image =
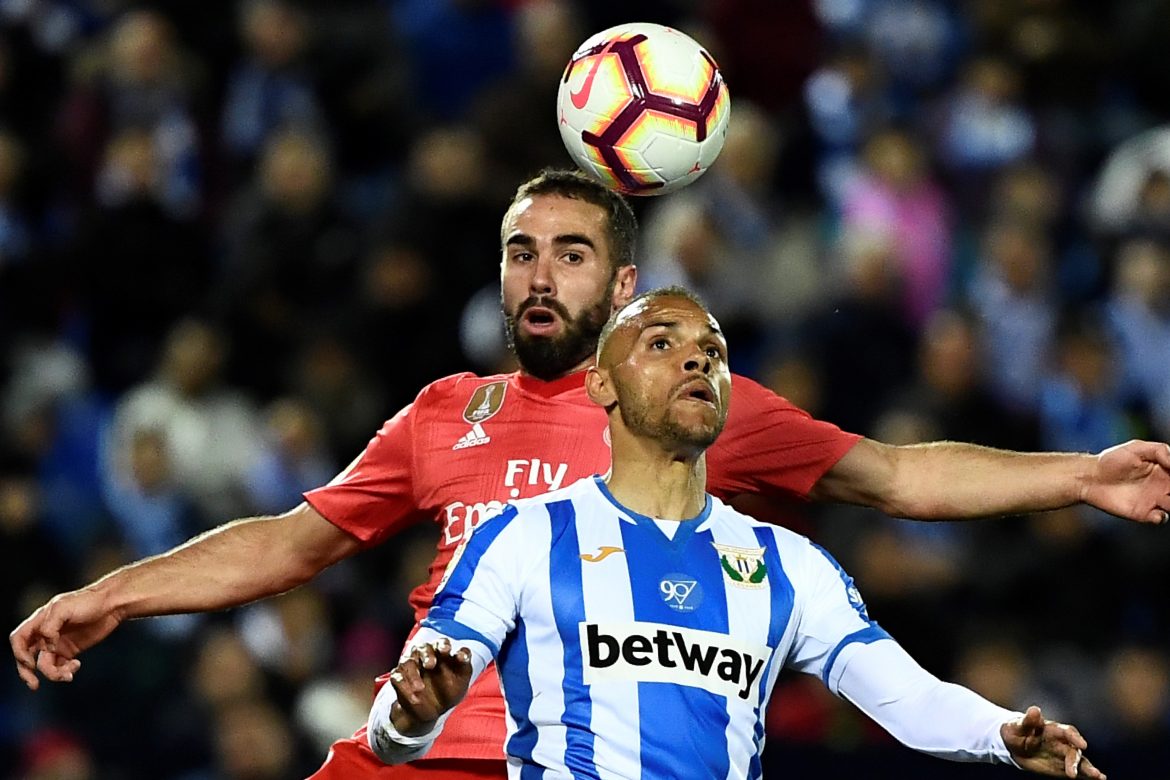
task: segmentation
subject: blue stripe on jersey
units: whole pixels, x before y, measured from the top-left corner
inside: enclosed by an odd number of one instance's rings
[[[504,640],[497,658],[497,667],[502,685],[507,691],[507,705],[518,729],[507,741],[506,752],[524,761],[526,765],[530,763],[537,740],[537,729],[528,717],[533,695],[529,673],[529,654],[526,637],[527,629],[525,620],[519,619],[512,633]]]
[[[483,644],[488,647],[494,658],[498,654],[499,648],[494,642],[477,631],[455,620],[444,618],[435,619],[429,616],[420,622],[420,626],[431,628],[448,637],[455,640],[472,640]]]
[[[592,710],[589,688],[583,683],[583,663],[579,625],[585,621],[584,599],[578,538],[574,528],[576,512],[570,500],[562,500],[547,504],[552,530],[552,545],[549,568],[553,614],[564,650],[564,679],[562,686],[564,701],[564,713],[561,719],[566,728],[565,766],[573,774],[595,775],[594,758],[594,736],[591,730]]]
[[[759,527],[754,531],[757,541],[764,550],[764,561],[767,568],[771,600],[771,609],[767,645],[773,648],[778,648],[790,620],[794,603],[794,589],[791,581],[785,571],[779,554],[775,532],[769,528]],[[756,722],[754,729],[754,740],[757,750],[749,765],[749,777],[758,778],[763,776],[760,754],[765,741],[765,711],[758,705],[755,710]],[[759,678],[757,700],[762,702],[766,701],[766,689],[773,664],[784,662],[773,652]]]
[[[517,508],[513,505],[509,505],[498,515],[479,525],[464,543],[464,547],[450,572],[446,582],[435,594],[432,605],[428,613],[429,618],[435,620],[455,620],[455,616],[463,601],[463,593],[470,583],[480,560],[490,545],[517,515]]]
[[[728,632],[728,613],[719,558],[711,544],[713,538],[710,531],[694,532],[710,511],[710,500],[700,517],[683,523],[672,541],[649,519],[635,514],[636,524],[619,524],[628,562],[635,621],[664,623],[723,633]],[[725,734],[729,719],[725,697],[694,687],[666,683],[642,682],[638,684],[642,774],[646,777],[727,776],[729,763]],[[681,612],[671,608],[661,589],[662,580],[680,575],[695,580],[701,590],[702,602],[693,612]],[[663,713],[675,713],[687,723],[700,725],[695,728],[663,728]],[[680,536],[687,541],[679,546]]]
[[[843,638],[831,652],[822,672],[823,683],[828,687],[831,672],[834,664],[841,651],[850,644],[857,643],[866,644],[885,639],[893,639],[887,632],[875,623],[871,622],[870,626],[855,632]]]

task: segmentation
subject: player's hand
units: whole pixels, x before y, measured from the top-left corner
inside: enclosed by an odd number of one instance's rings
[[[1045,720],[1039,707],[1031,706],[1022,719],[1004,724],[1001,728],[1001,734],[1008,749],[1021,768],[1040,774],[1054,777],[1085,778],[1092,780],[1105,780],[1106,776],[1082,755],[1088,744],[1075,727]]]
[[[1082,490],[1082,501],[1117,516],[1141,522],[1160,524],[1170,519],[1170,444],[1133,440],[1103,451],[1097,455],[1093,472]]]
[[[40,683],[37,672],[53,682],[70,682],[80,667],[79,654],[104,639],[121,623],[122,617],[107,608],[104,598],[95,590],[86,588],[58,595],[35,611],[10,633],[10,643],[20,677],[31,690],[38,690]]]
[[[428,733],[440,716],[461,701],[469,688],[472,671],[470,651],[465,648],[453,652],[449,639],[444,638],[433,644],[427,643],[416,646],[408,657],[390,672],[390,681],[397,694],[397,701],[391,709],[391,720],[396,730],[404,736],[417,736]]]

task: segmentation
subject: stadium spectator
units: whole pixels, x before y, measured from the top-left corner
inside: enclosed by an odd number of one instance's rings
[[[846,187],[843,200],[840,204],[842,235],[854,231],[887,236],[893,247],[903,288],[903,310],[906,321],[916,328],[921,326],[929,315],[945,302],[951,261],[951,218],[949,196],[934,179],[923,151],[909,132],[885,128],[867,139],[863,152],[864,167],[860,175]]]
[[[300,129],[322,133],[324,118],[305,59],[311,33],[309,20],[303,12],[283,0],[249,0],[241,4],[237,31],[244,44],[245,53],[230,75],[221,121],[223,141],[240,172],[248,171],[272,135],[283,130]]]
[[[145,430],[160,434],[177,479],[192,500],[203,522],[245,511],[248,505],[243,487],[245,475],[257,457],[260,438],[255,409],[246,397],[222,383],[222,373],[227,346],[221,333],[205,323],[191,320],[179,324],[170,332],[155,377],[128,392],[116,407],[107,440],[105,462],[111,484],[117,484],[121,475],[133,473],[127,459],[136,452],[132,442]]]
[[[967,295],[979,321],[980,339],[988,369],[986,377],[998,400],[1017,413],[1034,413],[1040,382],[1053,355],[1058,315],[1056,308],[1050,240],[1024,225],[1009,223],[993,223],[984,232],[981,258]]]

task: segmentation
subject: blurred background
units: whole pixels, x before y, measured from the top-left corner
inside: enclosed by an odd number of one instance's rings
[[[0,603],[6,632],[48,597],[240,515],[283,512],[353,459],[376,429],[428,381],[457,370],[510,371],[498,311],[498,223],[515,186],[545,165],[569,166],[553,120],[557,79],[578,42],[624,20],[674,24],[702,41],[722,66],[734,99],[729,139],[715,168],[681,194],[634,203],[643,224],[642,285],[682,282],[702,294],[729,331],[734,365],[821,418],[891,443],[947,438],[1021,449],[1097,450],[1135,436],[1170,440],[1170,0],[631,0],[618,4],[539,0],[367,0],[131,3],[120,0],[0,0]],[[425,527],[342,564],[287,596],[224,614],[136,621],[87,654],[77,682],[26,692],[13,670],[0,676],[0,774],[3,778],[245,780],[304,777],[366,717],[373,676],[389,668],[411,623],[405,593],[424,578],[435,530]],[[906,523],[852,508],[748,504],[825,544],[855,576],[874,616],[929,669],[1017,709],[1032,703],[1083,728],[1098,763],[1115,778],[1164,776],[1170,761],[1170,596],[1161,581],[1170,561],[1170,534],[1079,509],[958,525]],[[768,715],[771,777],[1004,777],[1015,770],[942,764],[904,750],[811,679],[783,679]]]

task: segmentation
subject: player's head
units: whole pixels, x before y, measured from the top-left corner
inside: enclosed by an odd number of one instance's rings
[[[667,287],[641,294],[615,313],[602,330],[598,344],[596,365],[589,372],[586,383],[590,398],[610,411],[611,433],[616,445],[619,436],[628,434],[638,438],[654,440],[672,451],[687,454],[699,453],[713,443],[727,421],[731,384],[726,342],[717,321],[694,295],[679,287]]]
[[[636,219],[629,205],[621,195],[575,171],[547,170],[519,187],[501,225],[501,297],[509,341],[525,371],[543,379],[553,379],[589,364],[600,332],[613,310],[627,303],[633,293],[637,275],[632,260],[637,231]]]

